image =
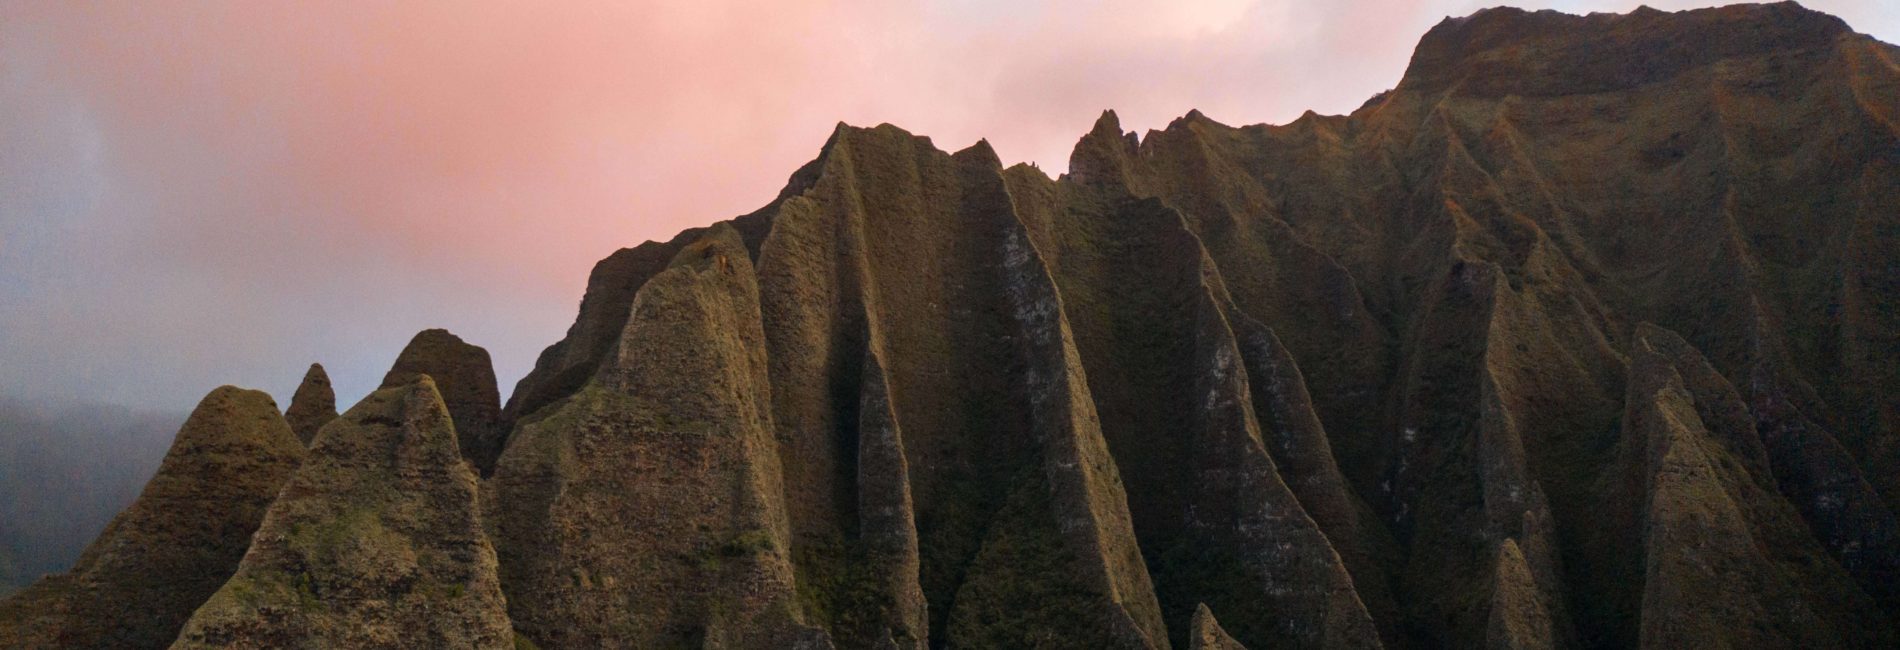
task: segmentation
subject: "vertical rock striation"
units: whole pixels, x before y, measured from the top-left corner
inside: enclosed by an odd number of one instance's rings
[[[525,638],[548,647],[785,647],[822,641],[823,634],[803,625],[794,598],[789,536],[774,438],[756,279],[737,231],[722,225],[682,249],[673,262],[641,287],[613,354],[581,390],[523,422],[490,483],[494,530],[516,627]]]
[[[1900,610],[1900,433],[1896,433],[1900,210],[1900,52],[1792,3],[1625,15],[1487,10],[1431,28],[1397,86],[1346,116],[1305,115],[1287,125],[1226,126],[1194,110],[1157,131],[1126,133],[1110,111],[1077,143],[1066,176],[1001,163],[986,141],[953,153],[893,126],[839,127],[769,204],[746,216],[617,252],[595,267],[574,324],[499,407],[487,353],[437,329],[418,334],[378,392],[339,421],[317,366],[293,400],[292,423],[313,457],[273,507],[236,576],[196,614],[180,645],[278,645],[803,648],[1338,648],[1891,647]],[[127,595],[101,557],[167,568],[170,551],[125,546],[118,523],[76,569],[0,604],[0,639],[43,645],[122,626]],[[192,481],[234,481],[251,500],[266,474],[210,464]],[[241,521],[201,532],[226,550],[250,532]],[[156,525],[145,498],[121,519]]]

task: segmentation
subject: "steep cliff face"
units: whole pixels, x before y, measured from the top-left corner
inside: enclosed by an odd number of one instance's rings
[[[1773,483],[1764,471],[1770,462],[1737,393],[1691,347],[1668,331],[1645,325],[1635,331],[1623,425],[1625,453],[1644,477],[1643,532],[1643,584],[1640,639],[1644,646],[1665,647],[1718,643],[1738,647],[1869,647],[1893,643],[1871,598],[1856,589],[1842,566],[1826,560],[1821,544],[1803,526],[1791,502],[1772,497]]]
[[[572,395],[522,422],[492,480],[490,527],[498,543],[512,614],[523,637],[547,647],[792,647],[819,633],[804,626],[795,600],[789,526],[781,493],[783,478],[775,448],[756,278],[736,231],[720,225],[685,247],[641,288],[616,344],[593,378]]]
[[[1193,111],[1158,132],[1127,134],[1109,112],[1078,143],[1064,177],[1000,163],[986,142],[951,154],[893,126],[841,126],[773,201],[752,214],[618,252],[596,266],[574,325],[498,409],[486,355],[444,333],[419,335],[380,392],[319,434],[312,457],[362,474],[283,492],[234,580],[199,611],[181,644],[353,642],[409,647],[507,640],[544,647],[1058,648],[1475,647],[1891,647],[1900,610],[1900,437],[1900,52],[1823,15],[1789,4],[1580,16],[1496,8],[1442,23],[1425,35],[1403,81],[1351,114],[1235,129]],[[470,471],[434,451],[388,468],[325,448],[345,440],[409,440],[437,449],[459,447],[485,480],[477,527]],[[413,375],[431,375],[447,405],[419,398]],[[0,611],[64,615],[21,595]],[[380,527],[311,538],[309,532],[359,521]]]

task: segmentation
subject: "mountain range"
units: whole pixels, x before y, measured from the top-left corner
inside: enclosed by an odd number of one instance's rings
[[[0,601],[0,647],[722,648],[1493,648],[1894,647],[1900,606],[1900,51],[1821,13],[1782,3],[1580,16],[1500,8],[1442,22],[1424,35],[1401,82],[1349,114],[1233,128],[1192,110],[1162,130],[1128,134],[1109,111],[1077,143],[1064,176],[1002,163],[986,141],[952,153],[895,126],[840,126],[772,201],[755,212],[617,252],[595,265],[575,322],[502,403],[487,351],[440,329],[418,333],[375,393],[341,413],[319,366],[283,411],[269,395],[227,386],[210,393],[180,431],[154,478],[72,567]]]

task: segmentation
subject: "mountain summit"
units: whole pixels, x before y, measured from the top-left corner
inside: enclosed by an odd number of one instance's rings
[[[347,645],[366,647],[1051,648],[1465,648],[1893,647],[1900,608],[1900,52],[1826,15],[1787,3],[1588,17],[1493,8],[1427,32],[1401,82],[1351,114],[1232,128],[1194,110],[1158,132],[1125,133],[1111,110],[1076,144],[1066,176],[1001,163],[986,142],[952,153],[894,126],[840,126],[771,203],[748,215],[614,253],[594,268],[575,323],[500,405],[486,352],[438,329],[419,334],[380,390],[338,419],[317,367],[294,403],[295,428],[260,401],[236,424],[195,415],[158,479],[76,568],[0,603],[0,637],[26,647],[162,647],[229,647]],[[230,515],[206,550],[253,533],[248,554],[120,545],[164,514],[205,504],[156,496],[273,491],[275,499]],[[185,454],[215,424],[270,443],[270,477]],[[125,621],[137,602],[166,604],[162,620]]]

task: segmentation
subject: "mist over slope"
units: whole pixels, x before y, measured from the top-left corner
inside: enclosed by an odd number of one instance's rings
[[[76,404],[54,407],[0,397],[0,593],[10,593],[44,574],[65,571],[112,516],[131,503],[159,463],[185,415],[134,410],[102,404]]]

